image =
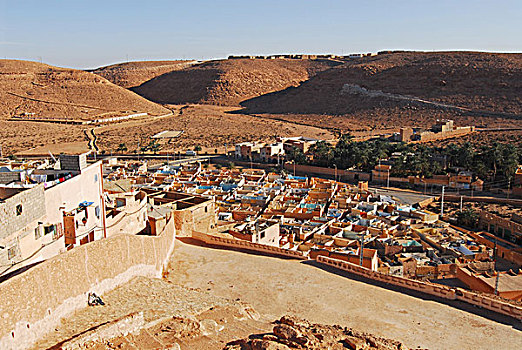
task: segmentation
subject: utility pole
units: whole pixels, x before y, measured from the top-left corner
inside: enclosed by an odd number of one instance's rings
[[[361,233],[360,238],[361,239],[360,244],[360,266],[363,266],[363,257],[364,241],[364,233]]]
[[[509,199],[510,191],[510,183],[511,179],[509,177],[508,181],[507,194],[507,199]]]
[[[440,216],[442,217],[444,213],[444,194],[445,186],[442,186],[442,190],[441,203],[441,211]]]
[[[334,164],[335,172],[335,180],[337,183],[337,166],[338,165]]]
[[[460,199],[460,210],[462,213],[463,205],[463,197],[461,194]]]
[[[296,152],[296,148],[294,146],[293,153],[293,174],[295,178],[296,172],[296,161],[295,156]]]
[[[389,190],[389,181],[390,179],[389,178],[390,172],[388,168],[387,170],[387,187]]]
[[[499,276],[499,272],[497,268],[497,237],[495,237],[494,254],[494,269],[496,273],[495,285],[495,289],[494,294],[498,296],[498,292]]]

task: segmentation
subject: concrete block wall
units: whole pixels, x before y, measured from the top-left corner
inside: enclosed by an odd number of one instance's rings
[[[46,261],[0,284],[0,316],[0,349],[25,349],[30,347],[39,339],[54,328],[62,318],[87,305],[87,294],[92,291],[98,294],[102,294],[128,281],[135,276],[149,276],[160,277],[174,248],[176,233],[172,219],[159,236],[116,235],[110,238],[97,241],[81,246]]]
[[[0,183],[3,184],[7,184],[14,181],[20,181],[21,177],[21,173],[19,172],[0,172]]]
[[[25,228],[31,223],[39,219],[44,216],[46,212],[45,207],[45,201],[43,184],[38,186],[25,190],[7,199],[2,203],[0,203],[0,241],[6,238],[10,235]],[[16,214],[16,208],[18,205],[22,205],[22,213],[18,217]]]

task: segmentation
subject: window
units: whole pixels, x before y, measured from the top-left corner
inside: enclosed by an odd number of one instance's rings
[[[208,207],[205,207],[205,213],[209,212],[208,211]]]
[[[100,218],[100,208],[101,207],[97,206],[95,208],[95,214],[98,219]]]
[[[22,214],[23,210],[22,204],[18,204],[16,207],[15,212],[16,210],[16,216],[20,216]]]
[[[94,182],[97,183],[98,181],[98,174],[95,174],[94,177]]]
[[[17,253],[16,246],[15,246],[8,248],[8,259],[10,260],[14,258],[15,256],[16,258]]]
[[[48,226],[44,226],[44,235],[51,234],[49,233],[54,233],[55,229],[55,226],[54,225],[50,225]]]
[[[42,236],[41,232],[39,227],[36,227],[35,230],[35,240],[37,240],[41,238]]]

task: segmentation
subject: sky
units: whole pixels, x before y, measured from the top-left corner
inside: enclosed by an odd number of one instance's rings
[[[32,60],[58,66],[85,69],[131,60],[190,59],[224,58],[232,54],[266,55],[284,53],[321,53],[344,54],[385,50],[459,50],[522,52],[522,0],[356,0],[277,0],[242,0],[182,0],[140,0],[0,0],[0,58]]]

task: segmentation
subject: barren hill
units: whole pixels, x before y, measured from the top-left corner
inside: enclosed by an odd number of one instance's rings
[[[484,111],[517,114],[522,114],[522,54],[506,54],[463,52],[438,52],[432,53],[410,52],[384,54],[352,60],[342,65],[320,73],[298,87],[251,99],[241,104],[250,112],[258,113],[323,114],[337,115],[370,113],[375,109],[401,109],[405,106],[418,105],[422,109],[440,109],[458,113],[458,110],[437,106],[437,103]],[[410,102],[409,97],[423,99],[434,104]]]
[[[254,59],[231,59],[206,62],[202,64],[171,72],[160,76],[132,89],[139,94],[152,101],[172,104],[195,103],[207,103],[219,105],[238,105],[241,101],[297,85],[313,76],[317,73],[339,64],[338,62],[326,60],[302,60],[280,59],[276,60]]]
[[[187,61],[181,60],[179,61],[144,61],[121,63],[95,69],[95,70],[90,71],[105,78],[115,84],[125,88],[129,88],[138,86],[158,76],[177,70],[184,69],[197,61]]]
[[[0,60],[0,118],[29,113],[34,113],[36,117],[89,119],[94,116],[109,113],[122,113],[145,112],[156,114],[166,113],[168,110],[139,96],[132,92],[113,84],[107,80],[95,74],[83,71],[56,67],[34,62],[11,60]]]

